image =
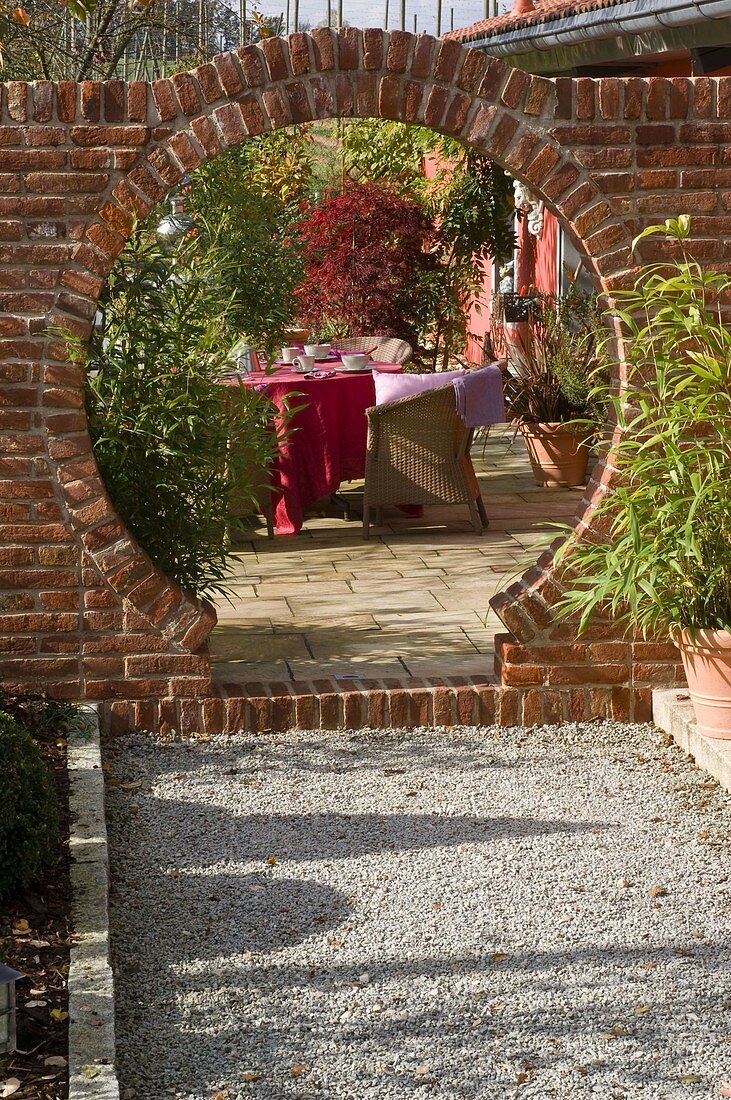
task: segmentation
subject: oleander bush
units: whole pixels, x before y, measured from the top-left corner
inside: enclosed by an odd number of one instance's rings
[[[59,833],[58,806],[52,777],[30,732],[7,713],[0,711],[0,899],[24,890],[38,880],[54,857]]]

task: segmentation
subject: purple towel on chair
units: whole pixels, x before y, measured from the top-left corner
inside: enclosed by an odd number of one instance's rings
[[[453,380],[456,397],[457,412],[467,428],[472,428],[505,422],[505,406],[503,392],[503,372],[496,361],[476,370],[467,372],[461,377]]]

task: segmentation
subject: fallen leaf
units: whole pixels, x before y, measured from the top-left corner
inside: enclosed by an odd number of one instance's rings
[[[277,858],[273,856],[269,856],[265,861],[268,866],[273,866],[277,864]]]
[[[254,1082],[262,1079],[262,1074],[257,1072],[249,1071],[245,1071],[242,1075],[242,1080],[245,1082]]]
[[[87,1064],[79,1066],[79,1074],[84,1078],[88,1080],[92,1080],[99,1076],[101,1072],[101,1068],[95,1065]]]
[[[208,1100],[229,1100],[230,1095],[229,1090],[224,1088],[216,1091],[211,1096]]]
[[[297,1077],[308,1071],[311,1067],[310,1065],[303,1063],[297,1063],[290,1068],[290,1072],[293,1076]]]
[[[21,1083],[18,1078],[12,1077],[0,1083],[0,1097],[6,1098],[11,1096],[20,1089]]]
[[[678,1080],[682,1084],[696,1084],[701,1083],[703,1079],[700,1074],[690,1073],[681,1075]]]
[[[64,1067],[67,1065],[67,1061],[64,1057],[60,1056],[50,1056],[44,1059],[44,1066],[55,1066]]]
[[[68,1012],[58,1008],[51,1009],[50,1015],[53,1020],[60,1022],[65,1021],[68,1017]]]
[[[135,790],[139,789],[142,785],[142,781],[134,781],[125,783],[121,782],[114,785],[118,786],[121,790]]]
[[[610,1030],[612,1035],[616,1037],[621,1037],[629,1035],[629,1030],[625,1027],[621,1025],[614,1025]]]
[[[701,931],[692,931],[691,936],[696,939],[705,939],[705,933]]]
[[[657,968],[658,964],[657,960],[651,960],[647,962],[642,964],[641,963],[641,968],[645,970],[651,970]]]
[[[19,919],[13,927],[14,934],[21,935],[27,934],[30,931],[30,927],[28,921],[24,919]]]
[[[26,1002],[24,1006],[26,1009],[30,1008],[43,1007],[47,1007],[49,1001],[43,1000],[31,1000]]]
[[[490,961],[498,964],[503,962],[509,957],[507,953],[501,951],[497,951],[490,956]]]
[[[719,1095],[722,1097],[727,1098],[731,1097],[731,1082],[725,1082],[720,1086]]]
[[[651,1005],[639,1005],[634,1007],[634,1015],[644,1015],[651,1011]]]
[[[415,1075],[419,1077],[424,1077],[430,1073],[430,1068],[426,1065],[420,1065],[415,1068]]]
[[[31,939],[27,941],[28,945],[37,948],[42,948],[50,946],[50,942],[46,940],[39,940]]]
[[[12,17],[15,22],[26,27],[31,23],[31,15],[24,9],[20,7],[16,7],[12,13]]]
[[[648,893],[651,898],[656,898],[666,896],[668,892],[666,888],[662,886],[654,886],[649,889]]]

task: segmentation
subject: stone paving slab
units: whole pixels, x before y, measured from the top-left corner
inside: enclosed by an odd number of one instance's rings
[[[233,589],[231,601],[218,600],[219,623],[210,638],[215,677],[223,682],[270,681],[357,674],[374,677],[493,675],[494,634],[504,629],[490,609],[489,599],[513,581],[535,560],[537,546],[551,538],[549,524],[573,516],[583,490],[548,490],[535,486],[522,439],[506,428],[475,444],[473,456],[491,526],[482,536],[475,533],[460,507],[427,508],[423,517],[406,517],[396,509],[386,510],[385,522],[366,543],[362,538],[360,521],[348,522],[335,512],[307,517],[301,534],[267,539],[263,527],[254,528],[250,539],[236,546],[230,557],[228,582]],[[342,491],[360,514],[363,483],[353,483]]]

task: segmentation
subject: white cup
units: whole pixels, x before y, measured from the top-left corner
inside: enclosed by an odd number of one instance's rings
[[[363,370],[367,367],[369,359],[368,355],[364,353],[351,353],[347,354],[343,353],[341,357],[342,367],[347,370]]]
[[[286,364],[291,364],[294,360],[301,352],[301,348],[296,346],[281,347],[282,361]]]
[[[317,359],[325,359],[329,356],[331,348],[331,344],[306,344],[304,349],[307,356],[313,356]]]
[[[313,369],[315,365],[315,359],[314,355],[301,354],[292,359],[292,366],[298,370],[303,372],[308,371]]]

